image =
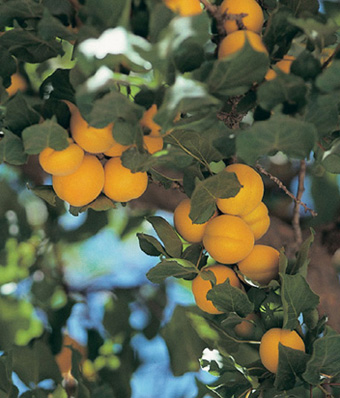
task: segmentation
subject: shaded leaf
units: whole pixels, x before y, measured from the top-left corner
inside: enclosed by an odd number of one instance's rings
[[[12,26],[14,19],[30,19],[41,18],[43,11],[43,5],[32,0],[10,0],[0,5],[0,27],[3,28],[6,26]]]
[[[137,233],[137,236],[139,241],[139,245],[142,251],[146,253],[147,255],[152,256],[159,256],[162,254],[166,255],[166,253],[163,247],[156,238],[153,237],[153,236],[142,233]]]
[[[70,206],[70,213],[75,216],[79,215],[79,214],[91,209],[95,211],[105,211],[116,208],[116,205],[114,201],[113,201],[103,194],[100,194],[95,200],[85,206],[79,207]]]
[[[338,174],[340,173],[340,140],[339,138],[335,140],[334,141],[330,149],[324,152],[322,158],[322,164],[328,172]]]
[[[4,136],[0,137],[0,163],[5,162],[14,165],[20,165],[26,163],[27,159],[27,155],[25,154],[22,140],[19,137],[8,130],[2,129],[3,135]]]
[[[46,100],[50,98],[57,100],[67,100],[74,103],[75,99],[75,91],[73,87],[70,82],[70,69],[56,69],[56,71],[45,79],[40,88],[40,96]]]
[[[280,2],[288,7],[293,11],[295,15],[298,15],[303,13],[308,12],[312,14],[317,14],[319,8],[319,4],[317,0],[280,0]]]
[[[56,207],[57,203],[57,198],[58,198],[51,185],[45,185],[41,186],[31,187],[28,184],[28,189],[30,189],[34,194],[42,199],[52,206]]]
[[[338,79],[340,72],[340,60],[333,60],[332,64],[320,75],[318,77],[316,80],[316,86],[323,92],[329,93],[340,89],[340,80]]]
[[[307,276],[307,268],[310,261],[309,254],[310,248],[313,242],[314,242],[314,238],[315,232],[311,228],[311,232],[310,235],[302,244],[297,255],[296,262],[294,266],[294,272],[288,272],[291,273],[297,273],[297,272],[303,276],[305,279]]]
[[[162,283],[166,278],[171,277],[182,278],[191,277],[193,273],[198,273],[197,268],[190,262],[185,260],[179,259],[167,259],[163,260],[150,270],[148,272],[146,275],[149,280],[153,283]]]
[[[41,38],[48,41],[56,38],[60,38],[66,40],[74,40],[76,35],[60,22],[60,20],[51,15],[51,13],[45,8],[43,13],[43,17],[40,20],[37,26],[39,35]]]

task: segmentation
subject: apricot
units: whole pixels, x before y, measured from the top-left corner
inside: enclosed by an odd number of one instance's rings
[[[250,227],[254,234],[255,241],[259,239],[268,231],[270,224],[270,218],[268,214],[268,209],[266,205],[262,202],[254,209],[254,210],[247,214],[241,217]]]
[[[50,174],[55,175],[62,176],[70,174],[75,172],[81,164],[84,156],[84,152],[82,148],[81,148],[71,140],[69,140],[69,146],[63,150],[57,151],[52,148],[48,147],[43,150],[39,155],[39,162],[44,171]]]
[[[255,326],[251,321],[254,321],[258,320],[258,316],[254,313],[250,313],[245,317],[243,321],[236,325],[235,325],[234,329],[236,334],[241,337],[248,339],[252,336]]]
[[[262,41],[261,37],[256,33],[251,31],[243,30],[238,30],[231,33],[226,36],[221,42],[219,46],[218,54],[218,58],[221,59],[229,56],[239,51],[244,47],[246,39],[247,39],[251,46],[255,51],[262,52],[268,54],[267,50],[265,46]]]
[[[174,12],[177,13],[182,16],[191,16],[196,15],[202,13],[202,9],[199,0],[164,0],[166,6]]]
[[[264,18],[262,9],[259,5],[255,0],[224,0],[221,5],[220,8],[221,13],[234,14],[248,14],[242,18],[242,23],[245,29],[251,31],[258,33],[261,33],[262,27],[264,22]],[[236,31],[240,28],[235,20],[226,20],[224,23],[224,28],[228,34],[232,32]]]
[[[129,169],[122,165],[120,158],[110,158],[104,167],[105,173],[105,180],[103,192],[111,199],[117,202],[126,202],[139,197],[145,192],[148,184],[148,177],[146,172],[140,172],[134,173]]]
[[[16,94],[18,91],[22,91],[22,92],[26,91],[27,87],[27,82],[24,77],[20,74],[18,73],[14,73],[11,77],[11,84],[6,90],[6,91],[10,97]]]
[[[120,157],[124,151],[132,147],[132,145],[123,145],[114,140],[114,142],[113,146],[106,151],[104,153],[105,156],[112,157]]]
[[[254,244],[254,236],[249,226],[239,217],[231,215],[220,215],[210,220],[205,229],[203,236],[203,245],[213,259],[221,263],[228,264],[236,263],[249,255],[253,248]]]
[[[197,243],[202,241],[205,229],[208,222],[201,224],[197,224],[193,223],[189,216],[191,208],[191,203],[190,199],[184,199],[179,203],[175,209],[174,214],[174,225],[178,233],[187,241],[191,243]]]
[[[238,267],[244,276],[252,280],[257,282],[261,285],[266,285],[272,280],[277,278],[279,270],[279,251],[272,247],[264,245],[254,245],[252,250],[247,257],[242,260],[238,262]]]
[[[225,171],[235,173],[239,181],[242,186],[236,196],[224,199],[219,198],[216,203],[218,207],[223,213],[243,216],[248,214],[254,210],[261,202],[264,192],[264,187],[262,179],[258,173],[252,168],[243,164],[233,164],[226,167]]]
[[[110,124],[104,128],[99,129],[91,126],[84,120],[80,113],[78,109],[74,109],[71,113],[70,124],[70,130],[73,138],[76,143],[82,148],[86,151],[90,153],[102,153],[110,149],[115,143],[112,133],[113,124]]]
[[[57,364],[62,375],[69,374],[72,368],[72,350],[69,346],[76,350],[80,353],[82,358],[82,362],[86,359],[87,352],[86,348],[79,343],[68,335],[65,335],[63,339],[62,348],[61,350],[55,357]]]
[[[260,356],[262,363],[270,372],[275,373],[277,372],[279,360],[279,343],[287,347],[305,352],[305,345],[301,337],[294,331],[278,328],[272,328],[267,331],[263,336],[261,340],[260,349]]]
[[[157,136],[157,138],[160,134],[161,128],[161,126],[154,122],[153,118],[157,113],[158,109],[156,104],[153,104],[152,106],[145,111],[141,120],[140,121],[140,125],[145,128],[151,131],[148,133],[152,136]]]
[[[230,268],[224,265],[216,264],[202,269],[192,282],[192,290],[197,305],[201,310],[210,314],[221,314],[222,312],[217,309],[213,304],[212,301],[206,298],[208,291],[212,288],[212,284],[210,280],[206,280],[202,278],[202,274],[208,271],[212,271],[215,276],[217,285],[225,282],[229,278],[230,285],[234,287],[241,288],[241,284],[235,272]]]
[[[285,55],[282,60],[277,62],[274,66],[278,68],[283,72],[286,74],[288,74],[290,73],[290,69],[292,64],[295,59],[295,57],[289,55]],[[274,70],[270,68],[267,72],[265,78],[267,81],[272,80],[277,76],[277,74]]]
[[[164,142],[162,137],[160,136],[145,135],[143,138],[143,144],[147,151],[151,154],[153,154],[163,149]]]
[[[69,203],[70,205],[79,207],[86,205],[94,200],[100,193],[104,185],[104,170],[102,165],[96,157],[92,155],[85,155],[81,164],[75,172],[71,174],[63,176],[58,176],[54,175],[52,178],[53,187],[56,194],[63,200]]]

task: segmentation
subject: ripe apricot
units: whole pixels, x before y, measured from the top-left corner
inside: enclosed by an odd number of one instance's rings
[[[71,113],[70,124],[70,128],[72,136],[76,143],[86,151],[90,153],[102,153],[108,150],[113,146],[115,142],[113,138],[112,133],[113,124],[110,124],[104,128],[99,129],[91,126],[84,120],[80,113],[78,109],[74,109]]]
[[[272,328],[267,331],[263,336],[261,340],[260,349],[260,356],[262,363],[270,372],[275,373],[277,372],[279,359],[279,343],[287,347],[305,352],[305,346],[303,341],[301,337],[294,331],[278,328]]]
[[[148,181],[147,172],[140,172],[134,173],[129,169],[122,165],[120,158],[110,158],[104,167],[105,173],[104,194],[116,202],[126,202],[139,197],[144,193],[147,187]]]
[[[210,220],[207,225],[203,237],[203,245],[213,259],[221,263],[228,264],[236,263],[249,255],[253,248],[254,244],[254,236],[250,228],[240,217],[229,215],[220,215]]]
[[[268,209],[266,205],[261,201],[260,204],[251,212],[241,217],[249,226],[253,232],[255,240],[259,239],[267,232],[270,225],[270,218],[268,214]]]
[[[191,203],[190,199],[183,199],[177,206],[174,212],[174,225],[178,233],[187,241],[191,243],[197,243],[202,241],[205,229],[208,222],[201,224],[197,224],[193,223],[189,216],[191,208]]]
[[[256,208],[261,202],[264,192],[264,187],[262,179],[258,173],[252,168],[243,164],[233,164],[226,167],[225,171],[235,173],[239,181],[242,186],[236,196],[224,199],[219,198],[216,203],[219,209],[224,213],[242,216],[248,214]]]
[[[24,78],[23,76],[18,73],[14,73],[11,77],[11,84],[6,90],[9,96],[13,96],[15,94],[19,91],[20,91],[24,92],[27,88],[27,82]]]
[[[151,131],[148,133],[152,136],[157,136],[157,138],[160,134],[161,128],[161,126],[154,122],[153,118],[157,113],[158,109],[156,104],[153,104],[152,106],[145,111],[141,120],[140,121],[140,125],[145,128]]]
[[[191,16],[196,15],[202,13],[202,9],[199,0],[164,0],[166,6],[174,12],[177,13],[182,16]]]
[[[164,142],[162,137],[160,136],[145,135],[143,138],[143,144],[147,151],[151,154],[153,154],[163,149]]]
[[[242,49],[245,44],[246,38],[251,46],[255,51],[262,52],[268,54],[266,47],[263,43],[261,38],[258,34],[251,31],[241,30],[236,31],[229,34],[221,41],[218,52],[218,57],[219,59],[227,57],[237,52]]]
[[[72,350],[69,346],[76,350],[80,353],[82,358],[82,363],[85,359],[87,355],[86,348],[79,343],[68,335],[64,335],[63,342],[61,351],[57,354],[55,358],[60,371],[62,375],[70,373],[72,368]]]
[[[289,55],[285,55],[281,61],[277,62],[274,66],[278,68],[283,72],[287,74],[291,73],[290,72],[290,69],[292,64],[295,59],[295,57]],[[267,81],[272,80],[277,76],[277,74],[274,70],[270,68],[267,72],[265,78]]]
[[[253,323],[250,321],[255,321],[259,318],[258,317],[255,313],[250,313],[245,317],[243,321],[236,325],[235,325],[234,329],[237,335],[239,336],[247,339],[251,337],[253,333],[255,327]]]
[[[220,9],[222,13],[233,14],[248,14],[242,18],[242,24],[244,25],[244,29],[258,33],[261,33],[262,27],[264,22],[264,18],[263,14],[262,9],[259,5],[255,0],[224,0],[221,5]],[[224,23],[224,27],[227,33],[230,33],[238,30],[239,26],[235,20],[226,20]]]
[[[123,145],[114,140],[114,143],[112,147],[106,151],[104,153],[105,156],[112,157],[120,157],[124,151],[130,148],[131,148],[132,145]]]
[[[75,172],[81,164],[84,156],[84,152],[82,148],[81,148],[71,140],[69,140],[70,143],[68,147],[63,150],[57,151],[52,148],[48,147],[43,150],[39,155],[39,162],[44,171],[50,174],[55,175],[62,176],[70,174]]]
[[[71,205],[79,207],[87,204],[93,201],[100,193],[104,185],[104,170],[99,160],[94,155],[85,155],[81,164],[77,170],[73,173],[65,176],[53,176],[52,181],[54,190],[59,197],[67,202]]]
[[[206,298],[208,291],[212,288],[212,284],[210,280],[206,280],[202,278],[202,274],[207,271],[211,271],[215,276],[216,280],[216,284],[222,284],[229,278],[230,285],[239,288],[242,286],[235,272],[230,268],[224,265],[216,264],[202,269],[192,282],[192,290],[197,305],[201,310],[211,314],[221,314],[222,312],[217,309],[213,304],[212,301]]]
[[[277,278],[279,270],[279,252],[274,248],[269,246],[263,245],[254,245],[253,249],[250,254],[238,263],[238,267],[244,276],[252,280],[257,282],[262,285],[266,285],[272,280]]]

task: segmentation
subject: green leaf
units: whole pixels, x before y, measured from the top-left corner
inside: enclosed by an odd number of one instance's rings
[[[43,5],[32,0],[10,0],[0,5],[0,26],[2,29],[7,26],[13,26],[14,19],[19,19],[23,20],[28,19],[32,19],[41,18],[43,11]]]
[[[317,14],[319,8],[319,4],[317,0],[280,0],[280,2],[290,8],[294,13],[294,15],[299,15],[305,13]]]
[[[151,216],[146,219],[151,223],[157,234],[163,243],[166,251],[171,257],[177,258],[181,257],[183,246],[181,240],[177,234],[174,229],[166,220],[161,217],[157,216]]]
[[[328,172],[338,174],[340,174],[340,140],[339,138],[335,140],[334,141],[330,149],[324,152],[322,158],[322,164]]]
[[[67,398],[67,394],[63,387],[60,385],[58,385],[58,386],[54,392],[53,393],[51,398]]]
[[[309,356],[302,351],[293,349],[285,346],[279,343],[279,361],[277,374],[276,374],[274,386],[279,390],[287,390],[291,389],[295,386],[296,378],[304,372],[306,368],[306,364],[309,358]]]
[[[38,28],[38,33],[41,38],[47,41],[52,40],[56,38],[60,38],[66,40],[75,40],[75,34],[73,33],[65,26],[60,22],[60,20],[51,15],[51,14],[47,8],[44,8],[43,16],[40,20],[37,26]]]
[[[123,11],[125,6],[126,2],[125,0],[118,0],[113,3],[109,0],[88,0],[84,9],[85,14],[87,17],[87,22],[89,25],[93,25],[97,27],[101,30],[105,30],[107,28],[111,28],[112,26],[116,26]]]
[[[22,140],[19,137],[8,130],[2,129],[3,136],[0,135],[0,163],[5,162],[14,165],[21,165],[27,162],[27,156],[24,151],[24,148]]]
[[[58,198],[51,185],[47,185],[31,187],[28,185],[27,187],[37,196],[52,206],[57,206],[57,200]]]
[[[37,154],[47,147],[50,147],[56,150],[63,150],[69,146],[68,137],[67,131],[58,124],[53,120],[47,120],[40,124],[37,124],[26,128],[22,133],[25,150],[28,154]]]
[[[139,241],[139,245],[142,251],[146,253],[147,255],[152,256],[159,256],[162,254],[166,255],[165,249],[163,247],[159,242],[157,239],[150,235],[142,233],[137,233],[137,236]]]
[[[190,277],[194,274],[199,272],[198,271],[194,264],[188,261],[180,259],[167,259],[163,260],[150,270],[148,272],[146,275],[149,280],[153,283],[162,283],[165,279],[169,277],[184,278]]]
[[[334,59],[331,64],[321,75],[320,74],[316,80],[316,86],[323,92],[330,93],[332,92],[340,89],[340,82],[338,78],[338,77],[340,73],[340,60]]]
[[[113,201],[103,194],[100,194],[95,200],[85,206],[79,207],[70,206],[70,213],[75,216],[78,216],[79,214],[91,209],[95,211],[105,211],[116,208],[116,205],[114,201]]]
[[[135,116],[132,120],[116,119],[113,130],[113,136],[115,140],[119,143],[123,145],[133,145],[138,143],[142,141],[142,132],[140,128],[139,124],[136,123]]]
[[[315,77],[322,72],[321,64],[319,60],[314,57],[309,51],[305,50],[297,57],[294,61],[291,66],[290,72],[296,75],[301,77],[306,81],[317,78]]]
[[[253,126],[240,132],[236,138],[236,145],[237,155],[247,163],[254,164],[259,157],[266,155],[273,155],[281,151],[291,158],[303,159],[308,158],[316,142],[317,133],[314,125],[287,116],[279,115],[273,115],[269,120],[256,122]]]
[[[5,397],[12,398],[17,398],[19,393],[19,391],[15,385],[13,384],[12,377],[13,368],[12,363],[12,355],[10,354],[3,354],[0,358],[0,394],[5,392]]]
[[[223,171],[202,181],[198,180],[191,198],[191,210],[189,215],[193,222],[198,224],[206,222],[214,213],[216,209],[216,198],[224,198],[233,197],[238,193],[241,186],[237,179],[236,175],[233,173],[229,173],[223,170]]]
[[[314,242],[314,238],[315,232],[311,228],[311,232],[310,235],[302,244],[297,255],[296,262],[294,266],[294,272],[290,272],[292,271],[291,269],[289,273],[297,273],[297,272],[303,276],[305,279],[307,276],[307,268],[309,264],[310,260],[309,255],[310,248],[313,242]]]
[[[218,60],[215,64],[207,80],[208,92],[220,98],[227,96],[233,96],[243,94],[250,89],[254,83],[258,83],[262,81],[268,69],[269,63],[268,56],[262,52],[255,51],[247,41],[242,50],[234,54],[223,59]]]
[[[8,86],[10,83],[10,76],[16,72],[17,70],[17,66],[15,60],[10,54],[8,50],[2,47],[0,47],[0,58],[2,62],[1,61],[0,70],[0,76],[3,78],[4,82],[8,83]],[[7,88],[7,84],[5,85]]]
[[[334,331],[330,327],[326,327],[326,331],[325,335],[315,341],[313,345],[312,357],[307,364],[306,370],[303,375],[303,379],[308,383],[315,385],[319,385],[322,380],[322,374],[326,375],[330,378],[334,377],[340,373],[340,335]]]
[[[188,316],[188,310],[184,307],[177,306],[175,309],[170,321],[162,330],[161,334],[165,341],[169,350],[171,367],[172,371],[175,376],[180,376],[188,372],[193,372],[198,371],[200,367],[198,359],[201,355],[204,348],[206,348],[206,343],[202,340],[201,340],[196,331],[189,321]]]
[[[299,325],[299,319],[300,314],[313,309],[319,304],[319,298],[310,288],[304,277],[300,274],[292,275],[281,275],[281,281],[282,285],[281,294],[284,312],[283,328],[293,330]]]
[[[264,110],[270,111],[280,104],[284,104],[284,109],[291,110],[295,113],[304,107],[306,103],[307,86],[302,78],[294,75],[281,72],[278,69],[276,78],[266,82],[260,86],[257,92],[258,103]]]
[[[254,305],[249,300],[246,294],[240,289],[236,287],[230,285],[229,277],[224,283],[215,285],[212,289],[208,291],[207,295],[207,299],[212,301],[215,307],[223,312],[234,312],[242,317],[247,315],[254,310]]]
[[[168,26],[171,20],[175,15],[171,10],[162,3],[154,3],[151,11],[149,25],[149,32],[150,42],[153,43],[157,42],[160,37],[160,35],[164,29]]]
[[[45,79],[40,88],[40,94],[42,98],[46,100],[50,98],[57,100],[67,100],[73,103],[75,102],[75,91],[73,87],[70,82],[70,69],[56,69],[56,71]]]

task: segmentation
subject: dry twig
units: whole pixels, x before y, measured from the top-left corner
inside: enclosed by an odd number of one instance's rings
[[[292,223],[294,231],[295,239],[295,243],[298,248],[302,243],[303,239],[302,238],[302,233],[300,223],[300,210],[301,200],[303,193],[305,189],[304,187],[304,183],[306,172],[306,164],[305,160],[301,160],[300,163],[300,167],[298,177],[298,186],[295,204],[294,207]]]

